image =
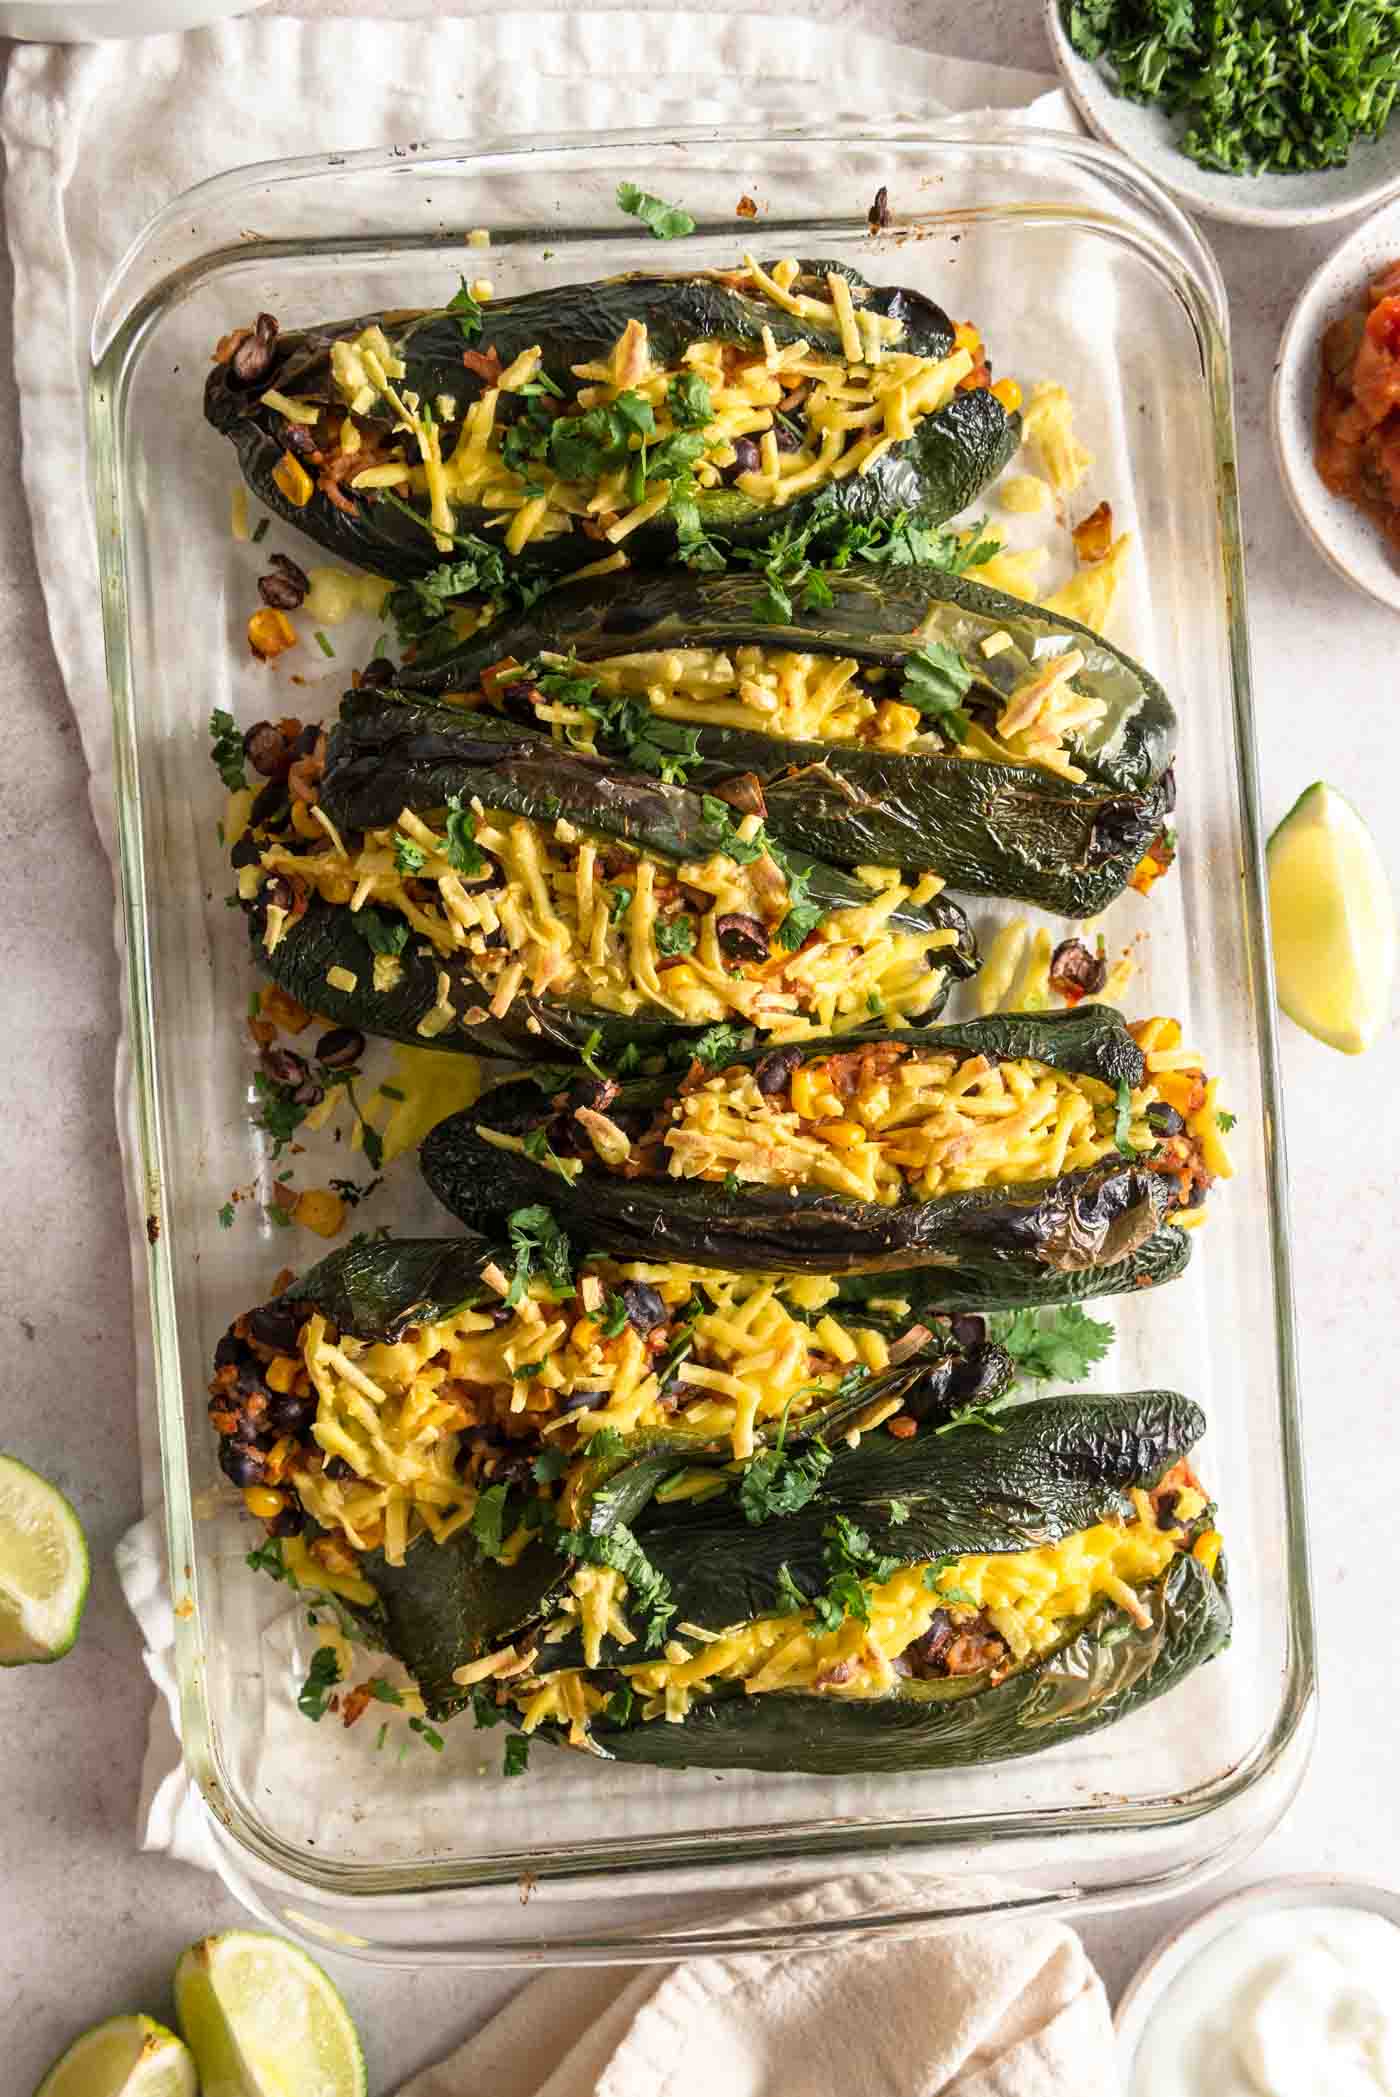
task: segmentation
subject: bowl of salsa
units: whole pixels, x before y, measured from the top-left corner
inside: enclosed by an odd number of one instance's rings
[[[1285,329],[1275,378],[1273,416],[1275,442],[1284,481],[1301,524],[1326,560],[1351,583],[1382,603],[1400,611],[1400,206],[1391,206],[1364,222],[1321,266],[1304,289]]]

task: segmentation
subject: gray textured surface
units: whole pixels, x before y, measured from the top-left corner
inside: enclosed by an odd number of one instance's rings
[[[110,1086],[117,997],[110,880],[91,825],[76,738],[49,649],[20,494],[7,269],[0,287],[0,657],[8,667],[0,790],[0,1008],[0,1089],[7,1139],[0,1153],[8,1289],[0,1306],[0,1444],[52,1474],[76,1501],[94,1549],[94,1588],[78,1652],[62,1666],[0,1678],[0,2024],[0,2097],[23,2097],[69,2034],[120,2007],[163,2008],[175,1956],[194,1935],[240,1919],[232,1902],[202,1874],[134,1851],[132,1829],[148,1694],[137,1643],[110,1572],[111,1545],[139,1508],[130,1394],[130,1304]],[[1287,1028],[1284,1043],[1300,1287],[1324,1697],[1319,1749],[1297,1805],[1240,1877],[1290,1870],[1339,1870],[1400,1882],[1400,1827],[1393,1809],[1394,1745],[1400,1702],[1376,1656],[1376,1603],[1400,1578],[1395,1525],[1372,1520],[1377,1483],[1395,1472],[1394,1374],[1384,1350],[1397,1276],[1389,1229],[1400,1154],[1395,1035],[1362,1063],[1346,1063]],[[1334,583],[1287,513],[1269,449],[1266,402],[1274,347],[1293,296],[1337,233],[1257,234],[1214,228],[1232,296],[1265,816],[1272,822],[1322,772],[1354,797],[1380,830],[1394,875],[1400,875],[1400,842],[1373,775],[1395,701],[1394,618]],[[355,1967],[345,1983],[370,2052],[372,2090],[385,2093],[476,2024],[514,1983],[473,1974],[378,1974]],[[1034,0],[993,0],[971,11],[944,0],[872,0],[819,13],[935,50],[1023,65],[1049,64]],[[1085,1938],[1115,1988],[1167,1923],[1198,1900],[1090,1925]],[[365,11],[352,0],[332,0],[326,11]]]

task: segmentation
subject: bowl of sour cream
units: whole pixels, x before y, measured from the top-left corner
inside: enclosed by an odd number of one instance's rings
[[[1317,1875],[1269,1880],[1229,1896],[1173,1934],[1153,1952],[1127,1988],[1114,2018],[1124,2097],[1400,2097],[1400,1892],[1354,1880]]]

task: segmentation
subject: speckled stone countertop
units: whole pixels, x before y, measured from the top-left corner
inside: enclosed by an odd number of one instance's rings
[[[0,1305],[0,1446],[41,1465],[75,1499],[93,1547],[94,1581],[79,1654],[60,1668],[7,1674],[0,1683],[0,2091],[24,2097],[69,2035],[121,2007],[162,2011],[176,1955],[194,1937],[242,1916],[214,1879],[134,1848],[134,1815],[149,1695],[137,1638],[111,1573],[111,1546],[140,1508],[131,1388],[131,1314],[125,1223],[111,1105],[117,989],[111,881],[87,811],[85,769],[48,640],[21,494],[8,265],[0,260],[0,655],[7,667],[0,783],[0,1100],[5,1103],[0,1185],[6,1287]],[[1400,1166],[1400,1035],[1357,1062],[1344,1061],[1285,1025],[1283,1037],[1321,1665],[1321,1723],[1312,1767],[1282,1824],[1228,1884],[1287,1870],[1343,1872],[1400,1883],[1400,1817],[1394,1808],[1400,1684],[1376,1628],[1379,1598],[1400,1588],[1400,1531],[1374,1511],[1400,1456],[1389,1348],[1400,1260],[1390,1238]],[[1353,797],[1373,822],[1400,888],[1400,828],[1380,797],[1376,760],[1399,696],[1396,619],[1336,582],[1294,524],[1274,468],[1266,420],[1273,356],[1292,299],[1341,230],[1261,232],[1207,227],[1231,294],[1264,815],[1271,825],[1320,773]],[[341,1976],[367,2045],[375,2097],[466,2034],[519,1984],[519,1977],[354,1968]],[[931,50],[1050,70],[1036,0],[987,0],[971,11],[940,0],[752,0],[755,12],[819,14]],[[1115,1991],[1154,1940],[1207,1896],[1089,1923],[1083,1935]]]

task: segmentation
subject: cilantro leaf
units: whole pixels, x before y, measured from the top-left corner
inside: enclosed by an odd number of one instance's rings
[[[404,1700],[402,1692],[384,1678],[378,1676],[369,1678],[365,1684],[373,1700],[396,1707],[402,1707]]]
[[[572,1256],[569,1241],[548,1209],[541,1204],[516,1209],[508,1216],[508,1234],[516,1265],[504,1304],[512,1309],[523,1299],[529,1279],[540,1273],[556,1296],[567,1296],[573,1288]]]
[[[480,1493],[468,1526],[484,1558],[499,1560],[505,1534],[506,1505],[509,1488],[504,1482],[486,1488]]]
[[[681,429],[702,429],[711,422],[714,413],[709,386],[699,372],[691,370],[672,377],[667,390],[667,404],[674,422]]]
[[[217,1212],[220,1227],[226,1230],[232,1228],[235,1220],[235,1204],[230,1200],[224,1203]]]
[[[531,1743],[529,1736],[513,1733],[504,1743],[503,1762],[503,1773],[508,1779],[525,1774],[528,1768]]]
[[[459,289],[448,302],[445,310],[457,317],[462,336],[468,342],[481,334],[483,322],[481,305],[472,293],[466,279],[462,277],[459,283]]]
[[[776,1595],[781,1609],[786,1613],[801,1613],[809,1605],[809,1598],[796,1582],[788,1565],[785,1561],[779,1568],[776,1581]]]
[[[272,1537],[245,1556],[245,1562],[251,1570],[267,1572],[275,1581],[286,1581],[294,1583],[290,1570],[283,1561],[280,1541]]]
[[[423,1719],[416,1716],[410,1716],[408,1722],[409,1730],[419,1736],[429,1748],[441,1754],[445,1745],[442,1735]]]
[[[229,791],[238,791],[246,787],[243,738],[232,716],[224,710],[216,709],[210,715],[211,759]]]
[[[690,953],[694,949],[695,940],[694,927],[690,918],[682,913],[668,919],[658,919],[654,926],[654,938],[657,951],[664,956],[672,956]]]
[[[325,1714],[331,1693],[341,1678],[339,1662],[336,1650],[333,1646],[321,1646],[313,1655],[308,1672],[297,1697],[297,1706],[302,1715],[318,1724]]]
[[[642,1623],[644,1645],[659,1646],[676,1609],[668,1579],[648,1559],[643,1548],[627,1525],[620,1523],[601,1537],[583,1530],[559,1530],[555,1539],[561,1552],[589,1564],[608,1566],[622,1572],[628,1584],[626,1605],[629,1615]]]
[[[474,842],[476,819],[474,811],[464,806],[460,795],[452,795],[446,803],[446,856],[454,870],[471,875],[481,874],[486,868],[485,858]]]
[[[355,915],[355,924],[374,954],[396,956],[402,952],[409,938],[409,926],[405,920],[390,916],[370,906],[364,906]]]
[[[1114,1340],[1114,1326],[1108,1322],[1088,1315],[1078,1304],[1066,1304],[1043,1314],[1031,1309],[1012,1312],[993,1322],[991,1337],[1011,1355],[1023,1380],[1083,1382],[1092,1367],[1106,1355]]]
[[[405,877],[411,877],[419,873],[426,862],[426,849],[396,830],[393,841],[396,870]]]
[[[966,739],[970,726],[967,714],[959,706],[973,682],[971,669],[956,649],[940,642],[929,642],[910,654],[904,663],[901,699],[937,726],[953,742]]]
[[[695,230],[695,220],[679,206],[669,204],[630,181],[618,183],[615,200],[623,212],[635,217],[658,239],[669,239],[688,236]]]
[[[808,1504],[818,1492],[832,1461],[832,1452],[818,1439],[797,1454],[789,1454],[780,1446],[763,1450],[746,1464],[738,1492],[738,1503],[748,1523],[755,1525],[795,1513]]]
[[[602,1334],[608,1338],[615,1338],[621,1335],[628,1323],[629,1318],[628,1307],[621,1295],[610,1290],[606,1297],[604,1311],[599,1321]]]
[[[545,1447],[535,1459],[531,1467],[532,1478],[539,1484],[555,1483],[567,1468],[569,1460],[567,1452],[558,1446],[552,1444]]]
[[[625,1725],[630,1722],[633,1703],[633,1693],[629,1685],[625,1683],[609,1696],[604,1707],[606,1715],[614,1724]]]
[[[748,1030],[741,1025],[721,1022],[708,1027],[690,1046],[689,1052],[693,1059],[711,1071],[727,1067],[748,1044]]]
[[[1217,1127],[1224,1133],[1229,1133],[1236,1126],[1238,1117],[1234,1113],[1224,1110],[1219,1110],[1216,1115]]]

